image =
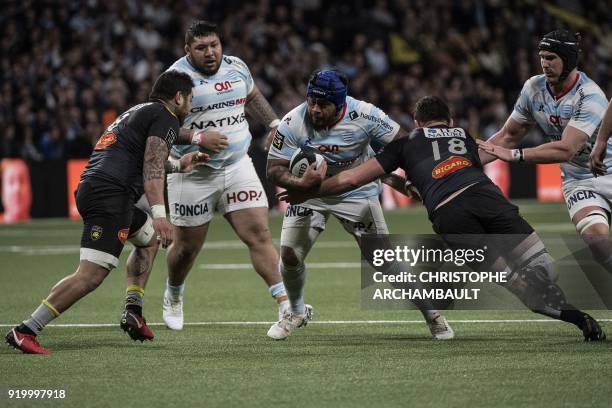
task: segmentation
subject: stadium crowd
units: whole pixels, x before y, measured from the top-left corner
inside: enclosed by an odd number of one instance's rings
[[[0,157],[21,157],[32,161],[87,157],[103,129],[128,107],[146,100],[154,78],[184,53],[184,30],[193,18],[203,18],[220,24],[225,53],[238,56],[247,62],[258,85],[280,116],[304,100],[307,76],[316,68],[337,67],[350,77],[350,94],[378,105],[408,129],[413,127],[410,109],[416,100],[427,94],[438,94],[447,100],[460,124],[476,136],[488,137],[502,125],[525,79],[540,72],[536,46],[541,35],[562,25],[581,32],[583,56],[580,68],[601,86],[608,96],[612,95],[612,28],[607,0],[563,1],[554,2],[485,0],[455,1],[433,0],[359,0],[350,2],[310,0],[244,2],[236,0],[183,1],[155,0],[144,2],[135,0],[9,1],[0,16],[0,125],[3,129]],[[255,136],[263,136],[264,128],[252,130]]]

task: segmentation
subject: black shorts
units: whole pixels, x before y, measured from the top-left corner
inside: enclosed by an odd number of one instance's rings
[[[498,255],[505,254],[512,250],[534,231],[530,224],[520,216],[518,208],[507,200],[496,185],[482,182],[470,187],[446,204],[434,211],[431,218],[434,231],[442,236],[449,246],[454,248],[475,249],[488,246],[492,260]]]
[[[109,182],[90,177],[80,183],[75,193],[77,208],[83,219],[84,225],[81,240],[81,248],[87,248],[107,253],[118,259],[128,237],[141,228],[147,220],[147,214],[134,206],[135,202],[134,194]]]

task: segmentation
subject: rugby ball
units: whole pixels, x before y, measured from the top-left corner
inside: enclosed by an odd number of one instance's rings
[[[316,168],[325,160],[323,156],[311,148],[298,148],[291,157],[290,161],[289,168],[292,174],[297,177],[302,177],[307,169],[311,164],[316,162]]]

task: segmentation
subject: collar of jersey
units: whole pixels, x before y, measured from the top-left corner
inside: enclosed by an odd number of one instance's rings
[[[575,87],[578,82],[580,78],[580,72],[577,72],[576,77],[571,85],[560,94],[557,96],[555,96],[550,87],[548,82],[546,80],[546,88],[555,101],[558,101],[570,92]]]

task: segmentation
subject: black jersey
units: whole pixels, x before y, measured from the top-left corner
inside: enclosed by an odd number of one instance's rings
[[[431,218],[435,207],[446,197],[458,190],[471,184],[482,181],[491,182],[489,178],[485,175],[479,158],[477,145],[470,135],[462,128],[450,128],[446,126],[439,126],[428,128],[418,128],[412,131],[409,136],[394,141],[387,145],[384,149],[376,158],[388,174],[399,167],[405,170],[408,177],[419,192]]]
[[[137,198],[144,192],[142,173],[144,155],[147,137],[156,136],[162,138],[167,144],[169,149],[176,139],[179,131],[179,119],[160,102],[148,102],[133,107],[119,116],[105,131],[98,141],[80,180],[92,177],[104,180],[124,188],[135,193]]]

